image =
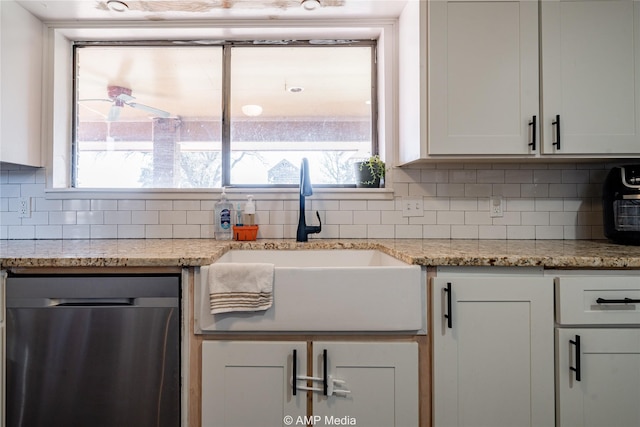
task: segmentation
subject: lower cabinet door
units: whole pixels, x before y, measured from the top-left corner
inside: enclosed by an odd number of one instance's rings
[[[296,353],[295,369],[298,375],[305,375],[307,371],[306,342],[276,342],[204,341],[202,345],[202,427],[280,427],[284,425],[295,425],[297,420],[304,419],[306,412],[306,392],[297,392],[293,396],[292,379],[294,372],[294,349]]]
[[[556,336],[558,388],[557,427],[601,427],[640,427],[640,329],[598,329],[558,328]]]
[[[554,425],[554,359],[553,282],[548,277],[497,276],[437,278],[433,280],[432,303],[433,323],[433,371],[434,427],[482,426],[491,427],[512,427],[516,426],[547,427]]]
[[[415,427],[419,425],[418,397],[418,345],[414,342],[361,343],[357,342],[329,342],[313,341],[313,377],[325,379],[333,389],[332,395],[328,396],[315,391],[313,401],[313,414],[316,421],[315,425],[353,425],[375,427]]]

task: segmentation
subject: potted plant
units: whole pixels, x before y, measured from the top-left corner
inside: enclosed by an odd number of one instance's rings
[[[356,187],[361,188],[376,188],[380,187],[384,180],[386,170],[384,161],[380,159],[379,155],[374,155],[363,161],[358,161],[354,163],[356,183]]]

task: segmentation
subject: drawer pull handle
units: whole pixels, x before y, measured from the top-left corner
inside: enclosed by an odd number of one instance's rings
[[[635,299],[624,297],[626,298],[620,299],[609,299],[599,298],[596,300],[597,304],[631,304],[640,303],[640,299]]]
[[[570,370],[575,372],[575,381],[581,381],[581,365],[580,361],[581,355],[581,349],[580,336],[576,335],[574,340],[569,340],[570,344],[575,345],[575,367],[569,367]]]
[[[446,306],[447,304],[447,313],[444,314],[444,318],[448,319],[447,320],[447,328],[451,329],[452,327],[452,284],[449,282],[446,287],[447,288],[443,288],[443,290],[447,295]]]

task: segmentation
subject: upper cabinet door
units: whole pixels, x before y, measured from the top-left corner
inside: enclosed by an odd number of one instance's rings
[[[429,1],[429,85],[429,154],[521,155],[530,155],[538,152],[539,144],[529,145],[533,140],[534,116],[539,119],[538,2],[527,0],[500,1]]]
[[[544,152],[559,154],[631,154],[640,152],[640,3],[632,0],[601,0],[573,1],[542,1],[542,19],[543,125]]]

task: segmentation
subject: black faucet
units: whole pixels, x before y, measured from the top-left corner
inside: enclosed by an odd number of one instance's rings
[[[305,218],[305,197],[313,195],[313,191],[309,176],[309,167],[307,158],[303,158],[301,163],[300,174],[300,201],[299,220],[297,230],[297,236],[296,238],[297,242],[307,242],[309,234],[321,233],[321,222],[319,213],[316,210],[316,214],[320,225],[316,226],[307,226]]]

